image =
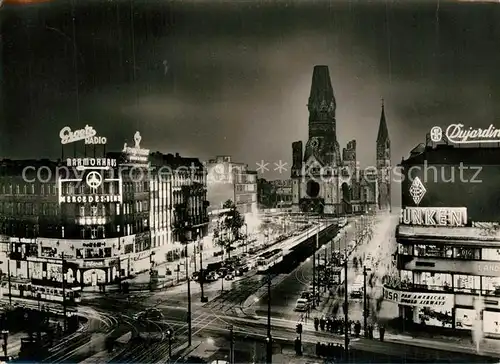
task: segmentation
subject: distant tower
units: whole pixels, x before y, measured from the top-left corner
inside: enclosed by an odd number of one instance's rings
[[[391,161],[390,140],[385,115],[384,104],[384,100],[382,100],[381,114],[376,144],[376,166],[378,173],[378,208],[381,210],[391,210]]]

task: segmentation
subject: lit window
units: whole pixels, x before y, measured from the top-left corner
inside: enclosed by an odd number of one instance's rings
[[[98,210],[97,206],[91,206],[91,215],[93,216],[97,216]]]
[[[85,206],[80,206],[80,216],[83,216],[81,217],[85,216]]]
[[[91,230],[91,237],[92,239],[96,239],[97,238],[97,234],[98,230],[96,227],[92,227]]]

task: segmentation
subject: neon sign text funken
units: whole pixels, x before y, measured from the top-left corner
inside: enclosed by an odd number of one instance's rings
[[[456,226],[454,227],[465,226],[467,223],[467,208],[463,207],[457,208],[438,208],[416,207],[407,207],[401,210],[400,223],[407,225],[436,226]]]

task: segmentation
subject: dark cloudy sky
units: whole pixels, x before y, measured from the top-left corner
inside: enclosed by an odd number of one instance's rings
[[[371,2],[366,1],[336,2],[257,2],[232,0],[224,3],[177,1],[91,1],[85,7],[54,0],[45,5],[12,10],[4,5],[2,23],[3,117],[0,121],[0,156],[13,158],[56,157],[60,155],[58,132],[66,124],[76,129],[88,123],[108,139],[109,149],[118,148],[138,130],[143,134],[142,146],[150,149],[208,158],[217,154],[227,154],[254,167],[257,160],[291,162],[291,142],[307,138],[307,104],[313,65],[328,64],[337,101],[337,136],[342,147],[352,138],[358,139],[358,157],[363,165],[373,164],[381,98],[385,98],[387,119],[392,145],[392,161],[397,164],[415,144],[425,141],[425,134],[431,127],[460,121],[473,125],[500,124],[500,6],[441,2]],[[263,177],[281,177],[276,174],[267,174]],[[164,60],[169,68],[165,74]]]

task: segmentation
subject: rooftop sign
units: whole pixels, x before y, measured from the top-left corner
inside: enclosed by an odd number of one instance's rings
[[[436,207],[432,208],[414,207],[407,207],[401,210],[400,223],[407,225],[434,226],[453,226],[457,227],[467,225],[467,208],[463,207],[455,208],[457,207]]]
[[[142,139],[140,132],[137,131],[134,135],[134,139],[135,145],[134,147],[129,147],[125,142],[124,147],[122,152],[126,154],[130,162],[138,162],[147,163],[150,151],[149,149],[140,149],[140,143]]]
[[[60,138],[63,145],[79,141],[85,141],[85,144],[107,144],[107,138],[103,137],[98,137],[96,130],[92,126],[86,125],[85,128],[73,131],[71,129],[68,125],[60,130]]]
[[[462,124],[451,124],[446,128],[445,135],[448,141],[455,144],[489,143],[500,143],[500,129],[496,129],[492,123],[487,129],[479,128],[473,128],[471,127],[467,128]],[[443,131],[441,127],[435,125],[430,132],[430,138],[432,142],[439,142],[443,140]]]

